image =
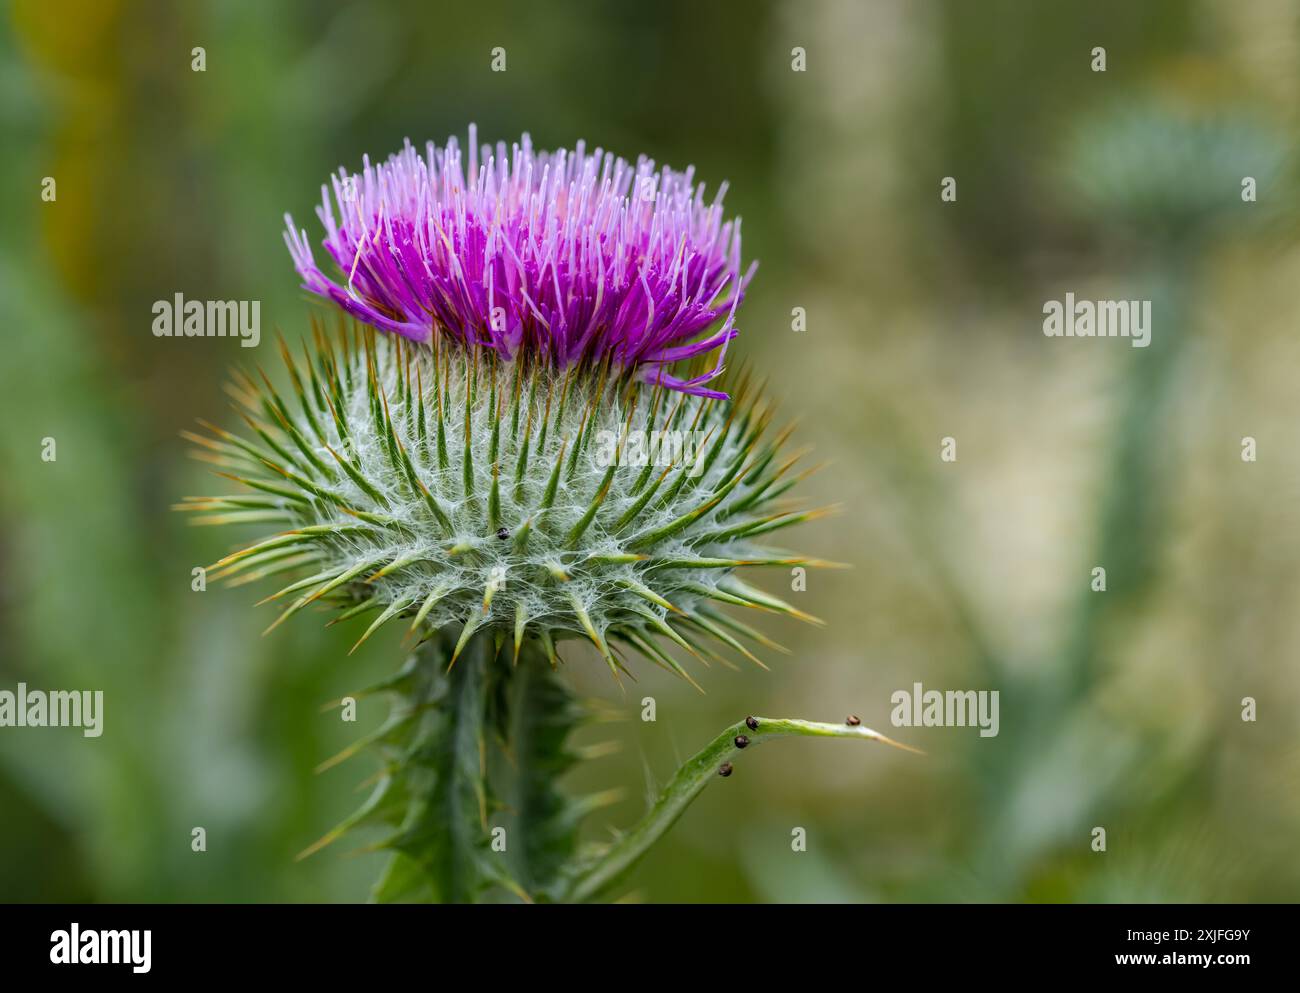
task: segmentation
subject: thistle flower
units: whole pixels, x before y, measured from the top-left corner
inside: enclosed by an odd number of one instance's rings
[[[798,458],[781,453],[788,432],[768,435],[772,413],[751,381],[742,377],[732,397],[702,385],[717,378],[743,288],[737,231],[685,176],[582,151],[535,156],[526,139],[513,152],[470,156],[468,183],[454,142],[420,160],[411,148],[377,169],[367,166],[348,198],[348,176],[335,182],[346,223],[340,229],[325,202],[326,247],[348,275],[346,290],[319,274],[303,234],[290,230],[289,243],[308,288],[390,335],[343,322],[332,336],[318,322],[300,360],[281,342],[290,390],[281,392],[266,377],[239,376],[231,390],[248,432],[242,436],[205,423],[206,433],[186,435],[244,492],[188,498],[178,506],[204,524],[270,526],[273,532],[216,562],[214,576],[237,584],[278,576],[290,581],[268,599],[287,604],[269,630],[314,604],[338,608],[333,622],[368,616],[358,646],[390,622],[402,621],[419,643],[401,673],[378,688],[395,698],[389,721],[339,759],[370,743],[382,757],[381,773],[366,805],[308,852],[363,824],[387,826],[381,846],[394,854],[374,898],[471,901],[502,890],[524,899],[593,899],[608,891],[716,774],[742,746],[789,733],[888,741],[867,728],[751,717],[687,762],[640,825],[610,845],[579,851],[576,832],[583,817],[610,797],[567,797],[556,782],[575,760],[565,740],[586,715],[556,673],[565,639],[588,641],[621,682],[631,651],[698,686],[688,661],[733,663],[728,653],[759,663],[752,646],[781,648],[730,611],[749,609],[817,620],[740,577],[759,567],[823,564],[764,544],[773,533],[819,514],[786,505]],[[511,845],[489,849],[489,831],[510,831]],[[654,199],[628,197],[642,179],[650,181]],[[684,379],[664,370],[685,359]]]
[[[598,148],[535,152],[526,133],[516,145],[477,148],[474,127],[470,128],[467,163],[454,136],[440,149],[430,141],[422,157],[408,141],[401,152],[375,167],[367,159],[359,176],[340,171],[331,181],[338,219],[326,186],[317,212],[326,232],[324,246],[340,271],[334,282],[317,267],[306,233],[286,214],[286,241],[307,290],[330,299],[354,317],[381,330],[426,343],[436,334],[493,348],[506,360],[525,353],[561,369],[577,364],[597,365],[607,358],[646,381],[696,395],[724,396],[704,386],[721,375],[727,343],[736,336],[735,314],[753,270],[741,274],[739,220],[723,221],[724,183],[709,204],[691,169],[681,174],[641,156],[635,166]],[[712,367],[692,378],[681,379],[667,371],[674,363],[700,355],[712,355]]]

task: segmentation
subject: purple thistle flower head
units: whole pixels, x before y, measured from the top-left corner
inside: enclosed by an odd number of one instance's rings
[[[326,231],[324,246],[342,274],[335,283],[315,263],[306,233],[286,214],[286,240],[305,288],[376,328],[424,343],[441,333],[466,343],[490,346],[509,360],[523,355],[560,367],[610,361],[647,381],[695,395],[726,398],[705,385],[721,374],[727,343],[736,336],[735,314],[754,269],[740,270],[740,220],[723,220],[724,183],[708,204],[691,168],[678,173],[641,156],[635,166],[599,148],[535,152],[526,133],[516,145],[476,146],[475,128],[470,127],[467,162],[453,136],[442,149],[429,142],[423,157],[407,140],[401,152],[374,167],[366,157],[359,176],[340,171],[332,180],[334,205],[327,186],[317,213]],[[687,380],[669,374],[672,364],[704,354],[713,354],[711,368]]]

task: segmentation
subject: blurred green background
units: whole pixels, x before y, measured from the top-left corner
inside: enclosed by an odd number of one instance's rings
[[[589,825],[597,836],[640,815],[647,785],[745,713],[838,720],[847,712],[928,751],[926,758],[834,742],[791,741],[743,762],[725,788],[709,789],[636,874],[631,887],[643,901],[1228,901],[1300,899],[1300,415],[1294,138],[1300,99],[1300,15],[1294,2],[719,2],[496,4],[16,0],[0,26],[0,317],[0,686],[103,689],[106,733],[94,740],[67,729],[0,729],[0,900],[311,901],[364,899],[379,858],[330,849],[302,863],[292,857],[360,802],[366,757],[314,776],[313,767],[382,719],[383,702],[364,700],[355,726],[320,706],[393,670],[402,660],[396,633],[345,657],[362,621],[325,630],[309,616],[259,638],[272,615],[250,588],[191,591],[191,570],[224,554],[231,536],[189,527],[168,505],[210,485],[177,432],[228,415],[221,386],[232,364],[274,360],[273,328],[296,341],[310,313],[280,238],[285,210],[318,237],[312,212],[329,171],[477,125],[485,141],[531,133],[540,148],[588,142],[682,167],[691,163],[744,219],[746,257],[761,260],[732,353],[751,360],[826,470],[807,481],[808,499],[843,509],[785,541],[854,567],[812,574],[803,594],[777,569],[764,579],[830,626],[765,625],[794,652],[764,671],[705,672],[706,697],[646,665],[626,698],[583,650],[568,652],[569,679],[629,717],[595,736],[622,746],[576,774],[583,786],[626,786],[628,797]],[[1153,300],[1153,346],[1043,337],[1042,303],[1065,294]],[[262,300],[263,345],[254,353],[227,339],[156,339],[150,332],[152,301],[186,298]],[[915,682],[937,689],[999,689],[1002,732],[889,728],[890,694]],[[638,720],[642,695],[657,698],[658,722]],[[939,461],[942,437],[958,439],[958,462]],[[1089,590],[1093,566],[1108,568],[1107,592]],[[957,178],[958,201],[940,202],[942,177]],[[1258,203],[1241,202],[1243,176],[1257,178]],[[1107,828],[1107,852],[1090,850],[1092,827]],[[1242,437],[1257,439],[1258,462],[1241,461]],[[208,851],[191,852],[192,827],[207,829]],[[489,71],[492,48],[507,50],[507,72]],[[1258,722],[1240,720],[1245,696],[1258,700]],[[807,852],[790,851],[794,826],[807,829]],[[192,47],[206,48],[206,72],[190,71]],[[57,463],[39,458],[45,436],[57,439]],[[808,331],[791,331],[792,308],[806,308]],[[790,70],[794,46],[807,50],[807,72]],[[1104,74],[1089,68],[1096,45],[1108,52]],[[57,180],[57,201],[40,200],[45,176]]]

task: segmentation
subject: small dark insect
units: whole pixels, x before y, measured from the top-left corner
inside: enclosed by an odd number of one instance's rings
[[[509,538],[510,534],[509,530],[504,527],[499,527],[495,533],[497,538],[501,540],[505,540]]]
[[[730,776],[733,771],[733,765],[729,762],[724,762],[719,768],[718,773],[720,776],[725,778]]]
[[[759,724],[758,720],[752,716],[748,716],[745,720],[746,726],[751,730],[756,730]]]
[[[859,717],[855,715],[851,715],[846,718],[845,724],[849,726],[859,726],[861,722]]]
[[[749,738],[744,735],[737,735],[734,739],[735,746],[739,749],[745,748],[750,742]]]

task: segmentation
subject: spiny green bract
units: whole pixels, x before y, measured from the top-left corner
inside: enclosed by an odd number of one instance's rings
[[[271,628],[317,600],[337,603],[343,618],[374,613],[362,639],[399,617],[416,633],[453,632],[452,663],[478,631],[512,646],[515,659],[525,641],[535,638],[554,665],[556,640],[576,636],[593,642],[617,676],[623,665],[617,646],[630,647],[690,681],[670,649],[673,644],[700,658],[717,658],[704,636],[755,661],[740,637],[775,647],[760,634],[715,607],[726,603],[812,618],[738,578],[741,566],[808,564],[807,560],[757,545],[754,539],[814,515],[781,507],[783,496],[796,479],[779,450],[783,437],[764,439],[771,412],[754,405],[743,383],[728,403],[629,382],[604,368],[549,369],[457,347],[427,348],[358,329],[341,329],[336,340],[316,329],[315,348],[298,361],[282,346],[292,389],[281,394],[267,380],[242,377],[232,388],[250,433],[240,436],[206,424],[211,436],[187,435],[231,478],[255,492],[187,499],[180,509],[202,512],[202,524],[272,524],[278,531],[218,562],[216,575],[243,582],[275,575],[300,576],[271,597],[288,604]]]

